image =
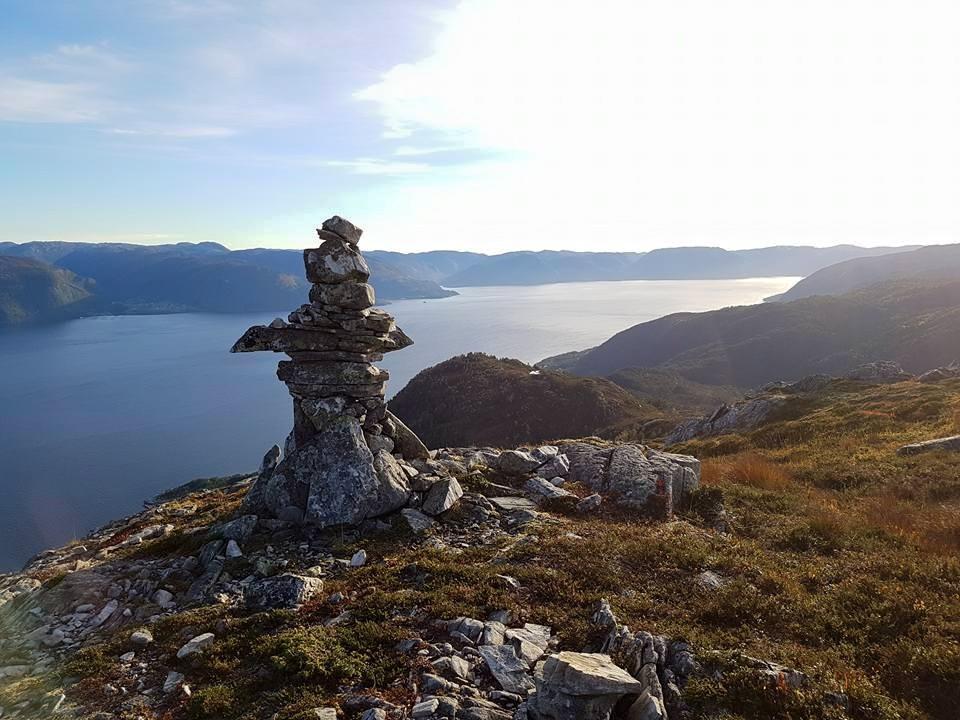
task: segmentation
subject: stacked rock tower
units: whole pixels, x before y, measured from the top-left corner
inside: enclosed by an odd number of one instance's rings
[[[356,522],[399,509],[411,496],[408,484],[412,470],[402,461],[427,457],[427,450],[413,432],[387,410],[384,395],[388,372],[374,365],[385,353],[409,346],[413,341],[398,328],[392,316],[374,306],[374,290],[367,282],[371,273],[357,245],[363,230],[335,215],[317,230],[321,246],[303,251],[306,277],[312,284],[308,303],[289,314],[288,322],[277,319],[267,326],[251,326],[235,344],[231,352],[269,351],[286,353],[291,360],[280,361],[277,373],[293,397],[294,427],[286,441],[282,461],[278,447],[266,455],[261,473],[244,502],[248,512],[319,527]]]

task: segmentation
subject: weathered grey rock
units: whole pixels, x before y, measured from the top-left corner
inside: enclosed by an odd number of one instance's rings
[[[532,472],[545,462],[534,457],[528,452],[517,450],[508,450],[500,454],[498,461],[498,469],[507,476],[517,476]]]
[[[177,658],[181,660],[203,653],[204,650],[214,642],[215,638],[215,634],[207,632],[194,637],[182,646],[177,653]]]
[[[601,506],[603,498],[599,493],[594,493],[579,501],[576,506],[576,510],[581,513],[588,513],[597,509]]]
[[[886,383],[899,382],[913,378],[912,374],[906,373],[899,364],[893,361],[878,361],[865,364],[853,369],[845,375],[845,379],[879,383]]]
[[[182,684],[186,677],[181,673],[174,671],[169,671],[164,681],[162,688],[164,693],[170,693]]]
[[[699,484],[700,464],[696,458],[659,451],[640,445],[629,444],[612,446],[601,446],[585,443],[570,443],[560,448],[571,460],[569,479],[582,483],[611,498],[616,504],[656,515],[669,514],[684,504],[689,494]]]
[[[389,434],[394,441],[397,450],[406,460],[425,459],[429,457],[429,451],[416,434],[388,409],[386,415],[387,420],[385,424]]]
[[[365,550],[361,549],[356,552],[351,558],[349,565],[354,568],[361,567],[366,564],[367,558],[367,554]]]
[[[713,591],[719,589],[725,584],[725,580],[718,574],[710,570],[706,570],[699,574],[696,579],[697,585],[704,589]]]
[[[211,529],[209,536],[226,540],[232,540],[242,544],[246,542],[252,534],[257,524],[258,517],[252,514],[248,514],[222,524]]]
[[[534,675],[537,693],[531,698],[529,710],[532,716],[539,720],[606,720],[615,704],[626,695],[641,695],[645,688],[634,677],[613,663],[609,656],[595,653],[562,652],[547,658],[537,665]]]
[[[536,510],[536,504],[532,501],[526,498],[514,497],[510,495],[505,497],[495,497],[489,498],[490,502],[500,510],[504,512],[517,512],[532,511]]]
[[[311,709],[309,716],[312,720],[337,720],[337,712],[335,708],[331,707],[319,707]]]
[[[291,361],[281,361],[278,366],[277,376],[281,381],[301,385],[329,385],[333,386],[354,385],[371,385],[385,382],[390,376],[387,371],[367,363],[344,362],[302,363]]]
[[[463,490],[456,478],[451,477],[442,479],[431,486],[422,506],[423,512],[429,515],[438,515],[452,508],[463,495]]]
[[[326,239],[319,248],[303,250],[307,281],[312,283],[333,284],[349,282],[366,283],[370,274],[369,267],[357,248],[344,240]]]
[[[667,720],[667,713],[663,703],[660,699],[645,690],[641,695],[629,708],[626,715],[626,720]]]
[[[484,623],[484,627],[481,633],[479,645],[502,645],[505,640],[506,627],[504,623],[496,620],[489,620]]]
[[[934,383],[956,378],[960,376],[960,364],[953,363],[949,366],[936,368],[923,373],[916,378],[918,382],[925,383]]]
[[[529,668],[525,662],[518,657],[512,645],[484,645],[479,647],[478,651],[485,662],[490,672],[503,690],[525,697],[529,690],[533,689],[534,684],[529,675]]]
[[[462,658],[454,655],[455,656],[445,656],[433,661],[432,665],[439,674],[450,678],[465,681],[470,677],[471,669],[469,662]]]
[[[539,500],[544,500],[555,499],[572,496],[571,493],[555,485],[548,480],[538,476],[529,478],[525,483],[523,487],[530,495]]]
[[[794,399],[790,396],[775,394],[768,394],[742,401],[731,406],[723,404],[709,416],[689,421],[680,425],[664,439],[664,444],[668,446],[699,437],[708,437],[751,429],[756,427]]]
[[[565,454],[558,454],[547,459],[543,465],[536,469],[535,473],[540,477],[550,480],[556,477],[560,477],[565,478],[569,471],[570,465],[569,460]]]
[[[267,609],[292,608],[299,606],[320,594],[323,588],[323,582],[320,578],[303,576],[290,573],[286,573],[281,575],[270,577],[255,581],[245,587],[243,595],[246,606],[251,609],[263,610]]]
[[[137,647],[145,647],[153,643],[154,639],[152,633],[146,629],[140,629],[131,633],[129,640],[131,644]]]
[[[402,507],[409,497],[406,477],[392,456],[382,451],[373,456],[364,440],[359,421],[351,417],[342,417],[284,459],[268,481],[263,493],[264,509],[273,516],[319,527],[326,527],[339,524],[357,524],[365,519],[382,515]]]
[[[335,215],[322,223],[321,229],[325,231],[333,234],[345,240],[355,246],[357,245],[363,232],[364,231],[349,221],[339,216]]]
[[[400,511],[401,516],[411,531],[415,534],[422,534],[427,532],[435,525],[435,521],[423,513],[413,508],[405,508]]]
[[[960,435],[941,438],[901,446],[896,452],[900,455],[913,455],[931,452],[943,451],[948,452],[960,452]]]
[[[339,284],[313,284],[309,294],[310,302],[323,305],[333,305],[349,309],[362,310],[372,307],[375,303],[375,293],[372,285],[365,283],[343,283]]]

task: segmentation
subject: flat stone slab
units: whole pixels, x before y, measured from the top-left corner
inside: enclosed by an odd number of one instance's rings
[[[537,511],[536,503],[526,498],[518,497],[495,497],[493,498],[487,498],[499,509],[504,512]]]
[[[897,453],[901,455],[910,455],[940,451],[960,452],[960,435],[947,437],[906,445],[898,449]]]

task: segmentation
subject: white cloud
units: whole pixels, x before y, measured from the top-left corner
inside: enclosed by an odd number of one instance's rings
[[[50,82],[0,75],[0,121],[31,123],[82,123],[95,121],[104,116],[112,105],[99,97],[95,87],[82,83]]]
[[[437,169],[427,178],[384,190],[384,208],[375,219],[403,247],[449,245],[449,238],[487,250],[541,247],[634,249],[677,244],[717,244],[744,247],[793,242],[824,244],[855,242],[870,244],[945,241],[960,233],[960,134],[960,95],[955,91],[960,77],[960,7],[950,1],[792,0],[679,0],[637,3],[632,0],[465,0],[449,15],[430,55],[389,69],[378,83],[357,91],[356,99],[375,104],[389,137],[405,136],[408,144],[477,147],[508,153],[509,160],[483,164],[466,174]]]
[[[403,175],[423,173],[430,170],[430,166],[424,163],[391,161],[374,158],[359,158],[352,160],[327,160],[322,162],[324,166],[335,168],[344,168],[356,174],[363,175]]]
[[[237,135],[237,130],[228,127],[210,126],[173,126],[169,127],[159,126],[153,127],[125,128],[111,128],[104,131],[108,134],[118,135],[162,137],[188,139],[221,138]]]

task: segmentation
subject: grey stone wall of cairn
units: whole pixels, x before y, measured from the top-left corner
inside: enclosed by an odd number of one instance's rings
[[[404,507],[411,494],[409,482],[416,471],[405,462],[428,457],[427,449],[411,430],[388,411],[384,397],[388,372],[373,365],[387,353],[413,344],[388,312],[374,307],[374,289],[368,282],[370,270],[358,247],[362,230],[340,216],[333,216],[317,230],[321,246],[303,251],[306,276],[311,285],[308,303],[290,313],[287,322],[277,319],[269,325],[250,327],[234,345],[231,352],[271,351],[285,354],[290,358],[279,363],[277,376],[286,385],[293,400],[293,429],[287,439],[282,456],[278,446],[267,453],[259,476],[245,499],[246,512],[319,527],[357,523]]]

